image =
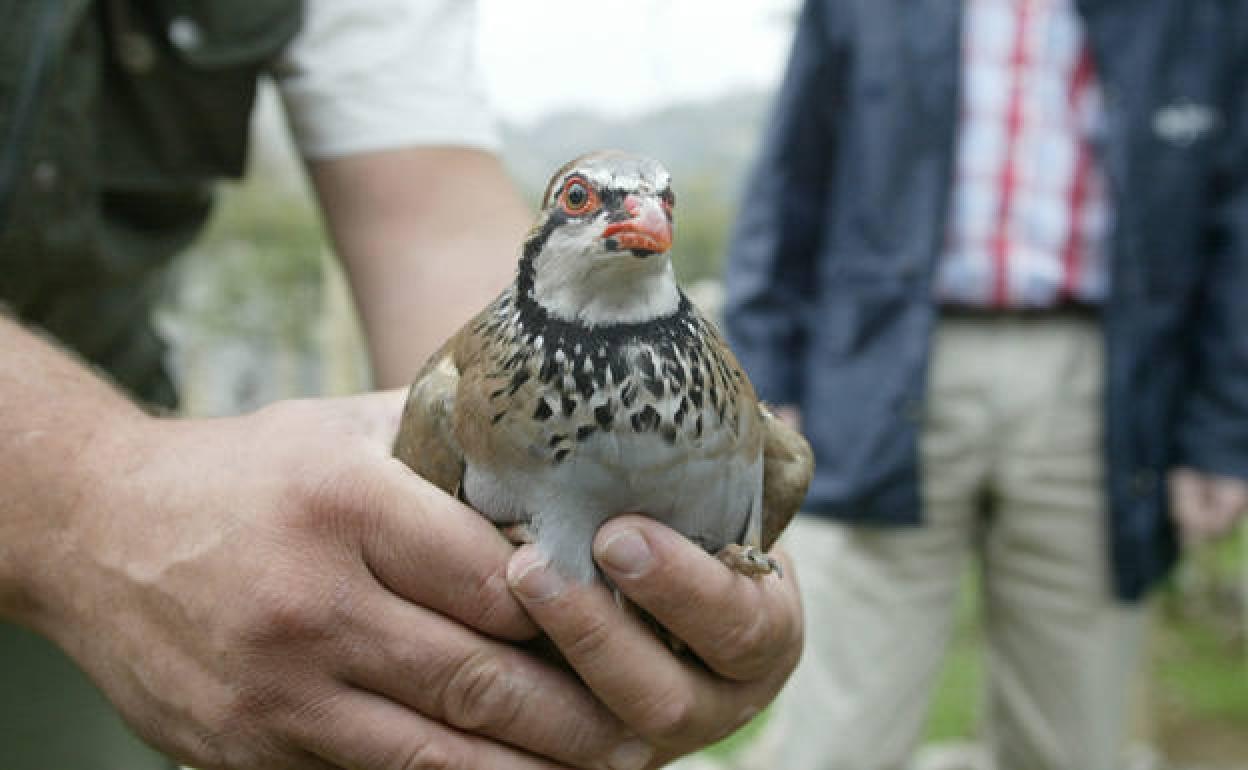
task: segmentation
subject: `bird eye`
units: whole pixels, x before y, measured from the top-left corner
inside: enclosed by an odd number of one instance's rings
[[[596,195],[581,179],[572,179],[565,188],[562,198],[562,205],[565,212],[574,216],[584,214],[596,205]]]
[[[676,202],[674,193],[669,187],[661,193],[661,198],[664,208],[670,212],[674,207]]]

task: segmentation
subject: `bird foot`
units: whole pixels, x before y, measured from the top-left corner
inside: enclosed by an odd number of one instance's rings
[[[755,546],[745,546],[738,544],[730,544],[717,553],[717,558],[733,570],[749,577],[757,577],[775,572],[778,577],[783,577],[783,569],[778,561]]]
[[[535,541],[535,535],[526,523],[517,523],[500,527],[499,528],[500,533],[513,545],[517,547],[534,543]]]

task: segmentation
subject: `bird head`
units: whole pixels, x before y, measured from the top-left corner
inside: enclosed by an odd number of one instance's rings
[[[675,312],[681,300],[668,253],[671,246],[674,199],[667,170],[655,160],[616,151],[604,151],[581,156],[560,168],[550,180],[543,197],[541,213],[526,242],[520,270],[520,288],[550,314],[563,320],[595,324],[645,321]]]

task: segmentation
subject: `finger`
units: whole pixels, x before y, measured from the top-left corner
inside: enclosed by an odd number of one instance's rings
[[[537,631],[509,589],[505,576],[506,564],[514,550],[489,521],[413,473],[396,460],[386,465],[371,468],[373,474],[364,482],[370,491],[351,500],[349,505],[365,506],[371,523],[363,538],[365,562],[381,583],[407,601],[436,610],[489,635],[515,640],[531,638]]]
[[[1228,530],[1248,506],[1248,484],[1237,478],[1217,476],[1211,478],[1211,489],[1210,494],[1214,507],[1218,510],[1220,522],[1223,526],[1222,532]]]
[[[351,683],[401,703],[439,722],[578,767],[636,767],[620,760],[636,755],[635,738],[570,672],[554,667],[508,644],[487,639],[430,611],[408,605],[385,596],[360,612],[370,625],[356,634],[360,642],[343,675]]]
[[[802,613],[795,571],[785,555],[783,578],[776,574],[752,578],[731,569],[675,531],[643,516],[619,516],[603,526],[595,538],[595,556],[603,570],[627,597],[645,609],[684,642],[714,671],[733,680],[753,680],[774,672],[786,677],[800,657],[802,634]]]
[[[770,698],[763,688],[721,680],[694,662],[677,658],[628,608],[616,602],[609,590],[599,581],[584,583],[564,579],[531,545],[519,549],[509,568],[509,579],[528,612],[555,644],[570,665],[607,708],[644,739],[659,747],[692,749],[719,739],[746,722]]]
[[[1196,544],[1205,538],[1208,530],[1204,489],[1201,477],[1189,468],[1178,468],[1171,472],[1169,481],[1172,512],[1179,525],[1183,541]]]
[[[566,767],[493,742],[488,739],[463,733],[407,710],[381,697],[361,692],[350,692],[323,704],[319,716],[308,720],[308,725],[300,737],[312,753],[334,764],[353,770],[503,770],[560,770]]]

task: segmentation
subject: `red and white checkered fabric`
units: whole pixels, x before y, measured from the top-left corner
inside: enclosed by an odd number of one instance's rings
[[[1100,303],[1107,293],[1106,237],[1111,220],[1104,178],[1093,150],[1093,140],[1102,126],[1103,108],[1093,66],[1073,0],[966,0],[963,37],[962,100],[950,223],[945,250],[937,269],[936,296],[942,303],[992,307],[1050,307],[1069,301]]]

